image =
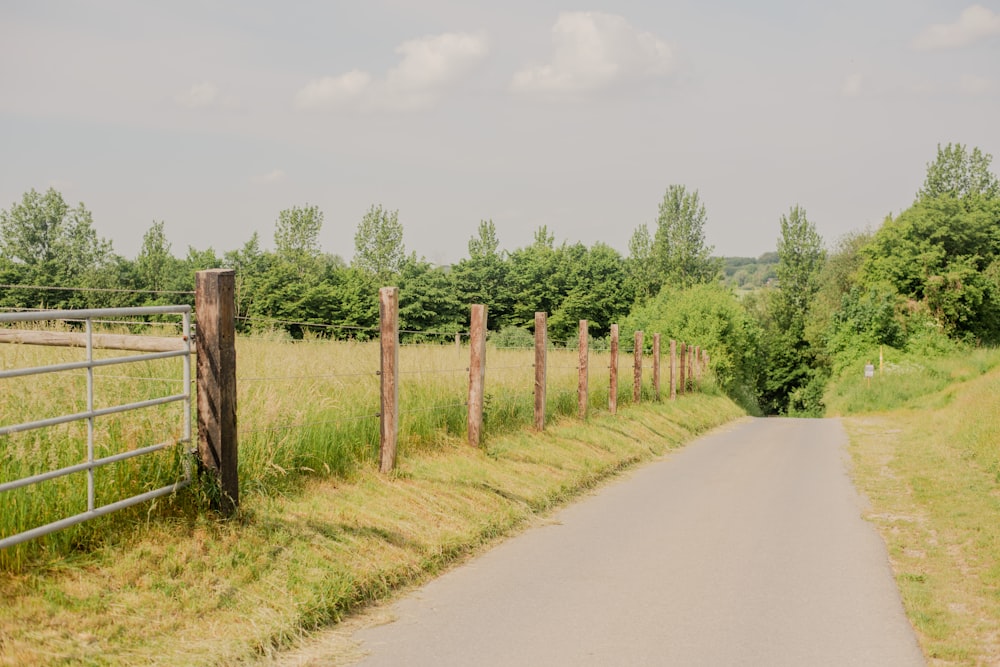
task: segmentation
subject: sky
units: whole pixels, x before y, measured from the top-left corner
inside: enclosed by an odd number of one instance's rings
[[[780,215],[801,204],[829,247],[848,232],[872,228],[910,206],[939,144],[961,143],[1000,157],[1000,0],[970,3],[947,0],[756,0],[602,1],[579,5],[537,0],[420,0],[238,1],[6,0],[0,4],[0,208],[8,210],[29,190],[57,189],[72,206],[82,202],[93,214],[95,229],[126,257],[135,257],[152,222],[163,221],[175,255],[210,247],[221,253],[241,247],[255,231],[269,248],[280,210],[316,204],[323,213],[322,250],[351,259],[356,226],[372,204],[398,211],[407,250],[441,265],[460,260],[481,219],[493,219],[503,249],[528,245],[541,224],[560,242],[604,243],[626,253],[629,239],[639,224],[655,225],[659,201],[672,183],[698,191],[707,213],[706,239],[718,256],[756,256],[776,248]]]

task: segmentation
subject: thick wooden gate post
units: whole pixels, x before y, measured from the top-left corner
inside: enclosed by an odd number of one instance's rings
[[[588,320],[582,320],[579,322],[578,365],[578,415],[581,420],[586,419],[588,410],[589,392],[589,346]]]
[[[398,369],[399,343],[399,322],[398,317],[399,287],[382,287],[379,292],[380,326],[380,472],[388,473],[395,469],[399,426]]]
[[[643,355],[643,331],[636,331],[634,334],[634,357],[633,390],[633,403],[639,404],[641,400],[642,369]]]
[[[196,345],[198,449],[201,469],[213,475],[218,485],[219,497],[212,502],[223,515],[231,515],[239,505],[238,452],[236,406],[235,295],[235,271],[228,269],[213,269],[197,272],[195,307],[197,319]]]
[[[682,341],[679,345],[678,362],[679,369],[678,388],[678,394],[681,395],[686,391],[686,375],[687,353],[687,345]]]
[[[616,415],[617,409],[618,377],[619,328],[619,324],[612,324],[610,331],[610,368],[609,391],[609,410],[612,415]]]
[[[653,336],[653,361],[652,380],[655,401],[659,401],[661,397],[660,386],[660,380],[661,334],[655,333]]]
[[[534,393],[535,403],[534,407],[535,425],[536,430],[543,430],[545,425],[546,395],[547,337],[547,314],[543,312],[535,312],[535,378]]]
[[[470,358],[467,427],[469,444],[476,447],[480,445],[483,422],[486,339],[487,311],[485,305],[477,304],[471,306],[470,323]]]
[[[669,342],[669,381],[670,385],[669,394],[670,400],[676,400],[677,396],[677,344],[676,340],[672,339]]]

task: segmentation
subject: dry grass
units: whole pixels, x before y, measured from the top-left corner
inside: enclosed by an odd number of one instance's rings
[[[844,420],[851,435],[856,482],[873,503],[869,516],[885,539],[906,610],[918,634],[923,650],[932,664],[949,665],[1000,664],[1000,462],[1000,419],[996,411],[996,397],[1000,391],[1000,373],[995,372],[923,397],[916,408]]]
[[[233,664],[270,655],[302,638],[307,631],[331,624],[349,612],[433,574],[628,466],[660,455],[705,430],[743,414],[731,401],[716,395],[698,395],[675,402],[623,409],[619,417],[596,416],[585,423],[565,418],[542,434],[522,430],[491,438],[483,450],[469,449],[458,437],[442,435],[435,446],[405,455],[396,474],[383,478],[362,465],[347,478],[313,477],[282,494],[249,495],[235,521],[222,522],[202,513],[150,522],[103,546],[21,574],[0,574],[0,591],[6,603],[0,610],[0,664],[32,665],[59,662],[91,664]]]

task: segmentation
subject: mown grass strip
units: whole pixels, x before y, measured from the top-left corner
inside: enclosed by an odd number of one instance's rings
[[[623,469],[658,456],[707,430],[744,414],[728,399],[715,395],[693,395],[676,402],[625,408],[618,417],[598,416],[585,423],[564,419],[543,433],[519,432],[492,439],[484,450],[471,450],[458,437],[403,458],[398,473],[385,478],[363,468],[346,479],[315,479],[285,494],[251,495],[234,521],[219,522],[204,514],[136,526],[134,536],[85,554],[61,560],[44,570],[0,575],[0,664],[229,664],[266,656],[290,645],[309,630],[330,624],[357,608],[434,574]]]
[[[1000,664],[1000,421],[996,404],[1000,389],[1000,372],[995,371],[910,401],[911,408],[844,419],[850,435],[855,481],[873,504],[867,515],[884,537],[906,610],[917,632],[922,647],[931,664],[950,665]]]

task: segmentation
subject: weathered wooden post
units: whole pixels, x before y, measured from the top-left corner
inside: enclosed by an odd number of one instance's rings
[[[238,450],[236,408],[235,293],[235,271],[228,269],[213,269],[197,272],[195,305],[197,320],[196,347],[198,442],[200,469],[215,477],[219,493],[214,506],[224,515],[231,515],[239,505]]]
[[[588,347],[589,343],[588,320],[581,320],[579,323],[578,364],[578,415],[581,420],[586,419],[587,415],[589,396],[589,351]]]
[[[701,391],[701,345],[694,345],[694,354],[691,358],[691,365],[694,370],[694,386],[697,391]]]
[[[633,402],[638,405],[641,401],[642,370],[643,354],[643,331],[636,331],[634,334],[634,345]]]
[[[669,389],[670,400],[676,400],[677,396],[677,344],[676,340],[672,339],[669,342],[669,375],[670,391]]]
[[[660,386],[660,380],[661,334],[655,333],[653,336],[653,362],[652,379],[654,395],[654,400],[659,401],[661,397]]]
[[[395,468],[399,426],[398,371],[399,339],[398,332],[399,326],[398,321],[399,287],[382,287],[379,292],[380,326],[380,472],[389,473]]]
[[[616,414],[617,410],[618,374],[619,327],[619,324],[612,324],[610,331],[610,359],[609,402],[609,410],[612,415]]]
[[[535,378],[534,393],[535,403],[534,407],[535,415],[535,428],[543,431],[545,424],[546,395],[547,335],[547,314],[543,312],[535,312]]]
[[[454,337],[456,350],[460,351],[461,349],[461,333],[455,333],[455,339]]]
[[[694,361],[697,349],[694,345],[688,347],[687,354],[687,360],[688,364],[687,371],[687,381],[688,385],[687,390],[694,391],[695,385],[695,365]]]
[[[470,323],[470,355],[467,427],[469,444],[476,447],[480,445],[483,422],[484,393],[487,313],[485,305],[477,304],[471,306]]]
[[[687,347],[685,343],[681,342],[679,345],[679,363],[678,394],[683,395],[686,390],[686,371]]]

